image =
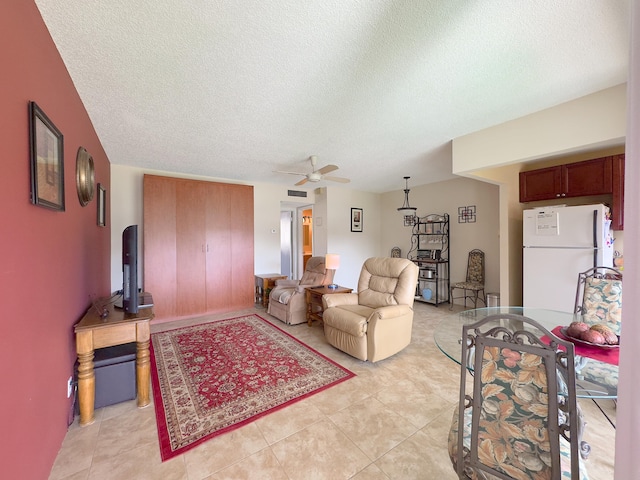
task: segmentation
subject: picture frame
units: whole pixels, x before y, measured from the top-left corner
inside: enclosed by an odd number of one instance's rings
[[[29,114],[29,138],[31,182],[31,202],[36,205],[58,211],[65,211],[63,140],[63,135],[35,102],[30,101],[28,106]]]
[[[351,208],[351,232],[363,232],[363,208]]]
[[[98,182],[97,189],[98,193],[97,204],[97,225],[102,227],[106,227],[106,191],[104,187]]]
[[[476,223],[476,205],[471,206],[466,206],[458,207],[458,223]]]

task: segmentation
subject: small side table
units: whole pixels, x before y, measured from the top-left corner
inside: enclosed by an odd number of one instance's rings
[[[97,308],[91,307],[83,317],[74,327],[76,339],[76,348],[78,360],[78,398],[80,414],[79,422],[81,426],[92,424],[94,420],[95,390],[94,349],[136,342],[136,366],[137,406],[141,408],[150,405],[150,321],[154,316],[152,308],[141,308],[138,314],[128,314],[121,310],[115,309],[109,298],[99,300],[99,305],[105,305],[108,311],[106,318],[99,316]]]
[[[280,279],[284,279],[289,278],[285,275],[274,273],[270,273],[266,274],[255,274],[255,301],[262,304],[266,309],[268,306],[269,299],[266,293],[268,289],[274,288],[276,280]]]
[[[322,321],[323,307],[322,299],[323,295],[339,293],[351,293],[354,289],[338,286],[335,288],[330,288],[327,286],[318,286],[314,287],[306,287],[307,317],[308,326],[311,327],[313,320],[317,320]]]

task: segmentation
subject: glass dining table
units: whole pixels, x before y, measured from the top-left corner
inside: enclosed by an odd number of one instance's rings
[[[450,359],[460,364],[462,352],[461,343],[462,325],[472,324],[490,315],[501,314],[514,314],[526,316],[538,322],[549,331],[554,330],[558,331],[558,327],[567,327],[571,322],[583,320],[579,314],[532,308],[507,306],[503,307],[489,307],[462,311],[446,317],[436,326],[434,333],[435,344]],[[576,375],[576,395],[581,398],[604,399],[617,399],[618,370],[617,360],[618,354],[616,347],[596,347],[576,344],[575,349]],[[496,320],[495,326],[499,325],[501,321],[509,320]]]

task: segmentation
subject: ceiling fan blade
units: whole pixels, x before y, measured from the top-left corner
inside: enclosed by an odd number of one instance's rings
[[[323,179],[326,180],[342,183],[349,183],[350,181],[350,179],[340,177],[328,176],[323,176]]]
[[[304,184],[309,180],[306,177],[296,183],[294,184],[297,186],[299,186]]]
[[[332,172],[339,169],[337,168],[340,168],[334,165],[327,165],[316,171],[316,172],[324,175],[324,174]]]
[[[305,176],[308,174],[299,172],[283,171],[273,171],[273,173],[279,173],[283,174],[298,175]]]

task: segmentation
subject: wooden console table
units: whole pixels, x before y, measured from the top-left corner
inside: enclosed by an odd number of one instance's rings
[[[152,308],[140,309],[138,314],[127,314],[122,310],[116,309],[109,299],[99,299],[96,304],[105,306],[108,315],[103,319],[96,308],[92,306],[78,323],[74,327],[76,338],[76,349],[79,363],[78,372],[78,398],[80,414],[80,425],[88,425],[94,423],[95,378],[93,358],[95,349],[113,346],[133,342],[137,342],[136,364],[137,406],[141,408],[150,405],[150,321],[154,316]]]
[[[324,308],[323,306],[322,299],[323,295],[339,293],[351,293],[354,289],[338,286],[335,288],[330,288],[327,286],[317,286],[315,287],[308,287],[305,289],[306,293],[307,311],[307,318],[308,326],[312,326],[313,320],[317,320],[322,321],[322,316]]]
[[[276,280],[281,279],[285,279],[289,278],[285,275],[274,273],[267,274],[255,274],[255,293],[256,297],[255,299],[257,303],[261,303],[264,308],[268,307],[269,297],[267,291],[275,286]]]

